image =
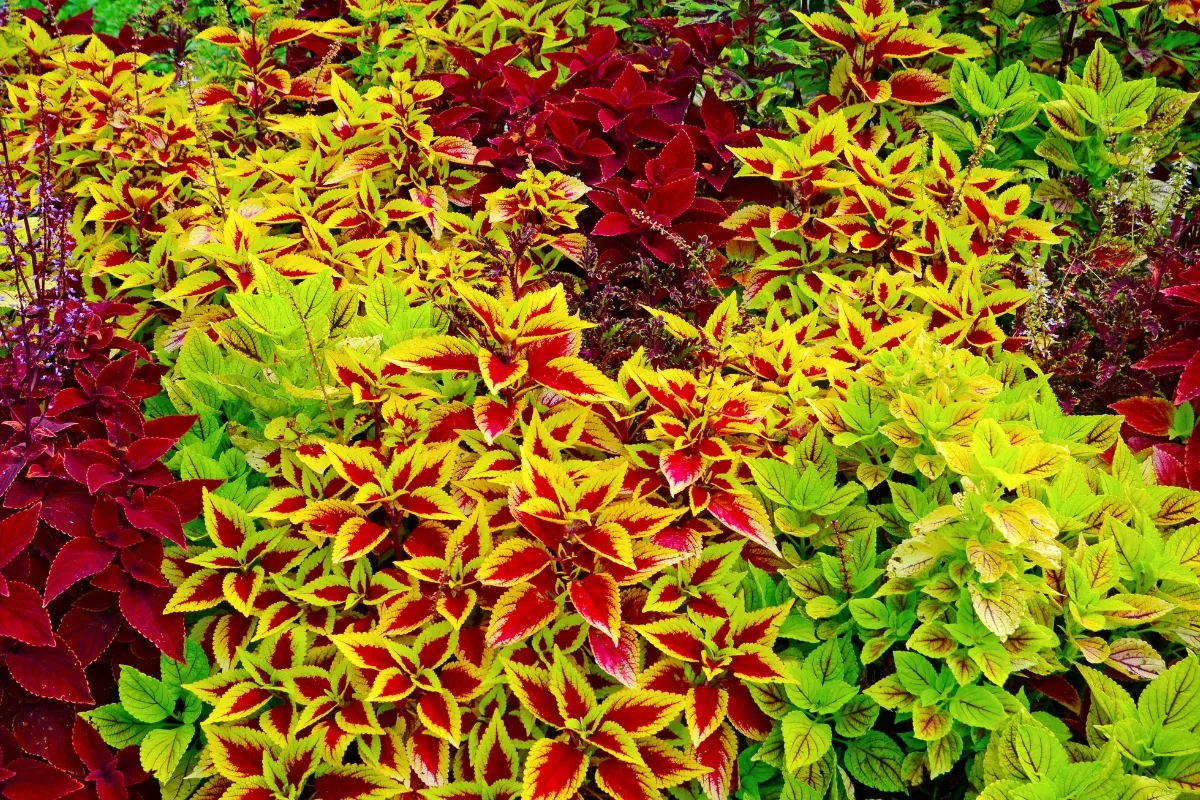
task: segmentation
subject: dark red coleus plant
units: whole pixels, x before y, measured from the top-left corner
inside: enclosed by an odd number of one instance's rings
[[[1184,266],[1162,292],[1165,315],[1169,320],[1169,336],[1134,366],[1160,376],[1179,375],[1173,400],[1177,405],[1200,397],[1200,261],[1192,260]]]
[[[696,153],[691,138],[682,130],[664,146],[660,154],[645,162],[643,176],[633,181],[616,178],[600,184],[601,191],[588,195],[604,215],[592,230],[592,236],[605,237],[630,236],[637,242],[629,244],[635,249],[646,249],[664,263],[678,264],[686,258],[680,250],[690,248],[703,236],[711,244],[720,244],[730,233],[719,225],[729,215],[719,201],[697,196]]]
[[[137,746],[131,746],[115,752],[105,744],[97,732],[64,704],[48,701],[23,707],[17,716],[12,730],[0,730],[0,793],[9,800],[56,800],[65,796],[73,800],[127,800],[131,798],[151,798],[159,796],[159,787],[141,767]]]
[[[1066,411],[1087,414],[1107,413],[1116,402],[1139,397],[1168,397],[1178,405],[1200,395],[1200,284],[1200,218],[1181,212],[1150,242],[1138,248],[1117,241],[1069,248],[1061,265],[1052,264],[1047,276],[1053,284],[1064,287],[1049,296],[1058,312],[1050,327],[1050,341],[1036,357],[1052,372],[1051,382]],[[1017,327],[1022,336],[1028,332],[1024,322]]]
[[[8,798],[50,798],[77,791],[96,770],[132,774],[89,745],[89,731],[70,731],[75,706],[102,703],[114,695],[117,664],[157,661],[157,651],[182,660],[184,632],[183,619],[162,614],[172,591],[161,570],[164,537],[184,546],[183,525],[200,514],[202,489],[218,485],[211,481],[177,481],[159,460],[192,425],[194,418],[178,416],[145,420],[141,402],[160,392],[161,369],[150,364],[144,347],[116,335],[111,320],[131,309],[113,303],[90,304],[63,298],[40,325],[18,319],[6,337],[0,367],[0,651],[1,729],[16,731],[15,740],[2,742],[8,779],[0,789]],[[53,752],[44,735],[21,738],[22,724],[45,730],[58,724],[78,745],[71,757]],[[128,793],[100,788],[101,778],[92,776],[99,797],[121,797]],[[41,789],[26,794],[25,783]],[[119,780],[109,773],[105,787]]]
[[[734,159],[728,148],[753,143],[769,131],[744,130],[737,109],[705,89],[697,99],[705,63],[690,26],[641,20],[652,32],[652,42],[632,49],[609,27],[592,30],[582,46],[545,55],[559,68],[531,74],[519,64],[525,53],[517,46],[499,48],[481,56],[460,48],[448,48],[458,69],[438,77],[445,91],[431,110],[430,123],[438,134],[469,138],[478,149],[472,207],[483,210],[485,194],[515,183],[531,164],[580,177],[591,189],[582,200],[591,206],[578,220],[592,242],[578,267],[557,275],[597,327],[585,335],[585,349],[609,372],[626,354],[644,346],[655,365],[679,361],[678,347],[643,306],[661,308],[682,316],[704,318],[712,309],[723,261],[717,249],[731,234],[721,224],[742,200],[769,201],[777,190],[767,181],[734,177]]]

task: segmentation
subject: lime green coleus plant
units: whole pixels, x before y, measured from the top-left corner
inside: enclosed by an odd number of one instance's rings
[[[889,597],[913,598],[917,625],[907,637],[906,648],[945,662],[962,686],[981,676],[999,687],[1013,671],[1060,672],[1079,659],[1131,672],[1123,659],[1131,645],[1123,640],[1150,629],[1182,643],[1193,643],[1191,600],[1197,577],[1184,544],[1193,534],[1185,528],[1178,543],[1164,537],[1200,511],[1200,495],[1185,489],[1155,485],[1153,474],[1117,441],[1120,417],[1063,416],[1042,375],[1034,374],[1019,356],[993,362],[928,343],[879,355],[844,395],[813,402],[843,466],[886,501],[869,506],[884,521],[880,531],[895,544],[886,561],[888,580],[869,598],[856,598],[851,604],[867,664],[886,650],[875,640],[898,640],[899,609],[886,607]],[[1114,631],[1121,633],[1121,650],[1114,659]],[[1112,467],[1100,457],[1112,448]]]
[[[1154,77],[1129,80],[1123,76],[1119,63],[1098,40],[1081,77],[1068,70],[1066,82],[1040,81],[1040,87],[1046,100],[1042,107],[1050,129],[1037,148],[1038,155],[1065,170],[1084,174],[1098,187],[1114,172],[1139,158],[1149,165],[1170,151],[1177,137],[1171,135],[1180,125],[1186,112],[1196,98],[1197,94],[1158,85]],[[1141,147],[1130,146],[1135,138]]]
[[[1142,688],[1136,700],[1124,687],[1096,670],[1081,666],[1080,670],[1091,691],[1092,702],[1087,718],[1087,743],[1071,740],[1062,725],[1022,713],[1009,716],[993,735],[982,759],[976,762],[973,771],[984,787],[978,800],[1135,800],[1139,798],[1162,798],[1166,800],[1193,796],[1200,786],[1200,661],[1190,654]]]
[[[1200,567],[1200,526],[1184,526],[1200,509],[1200,494],[1155,483],[1154,473],[1119,442],[1120,416],[1064,416],[1043,377],[1021,356],[1001,355],[993,361],[922,338],[875,357],[845,389],[810,402],[821,424],[788,452],[792,463],[748,461],[759,491],[773,508],[787,566],[781,573],[798,599],[785,626],[798,641],[791,651],[794,683],[754,691],[761,708],[779,724],[755,755],[824,797],[839,769],[866,786],[892,792],[946,773],[958,762],[984,750],[1006,718],[1029,708],[1026,697],[1005,690],[1014,673],[1045,676],[1069,672],[1076,663],[1101,665],[1134,680],[1152,679],[1167,667],[1163,641],[1195,647]],[[902,742],[873,727],[882,708],[893,714]],[[877,662],[885,674],[862,684],[863,667]],[[870,723],[849,728],[842,718]]]
[[[164,655],[160,659],[160,677],[154,678],[127,664],[121,666],[118,682],[119,703],[105,705],[81,714],[93,726],[108,745],[116,749],[137,745],[142,768],[158,779],[160,783],[175,790],[187,781],[201,748],[199,725],[207,710],[202,700],[182,686],[209,677],[210,665],[202,647],[190,638],[185,645],[186,662],[182,664]]]

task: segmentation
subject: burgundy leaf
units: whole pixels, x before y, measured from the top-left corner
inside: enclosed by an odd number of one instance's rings
[[[72,537],[88,536],[91,532],[91,524],[95,501],[87,493],[83,487],[62,480],[47,490],[43,504],[42,520],[60,532]]]
[[[190,430],[198,419],[198,415],[170,415],[147,420],[144,427],[145,436],[153,438],[165,438],[177,441]]]
[[[1154,436],[1166,436],[1174,420],[1174,407],[1170,402],[1162,398],[1146,397],[1134,397],[1118,401],[1109,405],[1113,410],[1125,416],[1125,421],[1132,427],[1142,433]]]
[[[75,717],[72,729],[71,740],[74,751],[79,759],[88,770],[98,770],[108,765],[113,759],[113,754],[95,729],[80,717]]]
[[[1200,397],[1200,352],[1196,352],[1187,363],[1180,377],[1175,396],[1176,406]]]
[[[9,671],[15,681],[33,695],[75,703],[93,704],[93,700],[83,668],[75,655],[61,638],[55,637],[55,645],[43,647],[21,646],[8,653],[5,660]]]
[[[73,709],[65,704],[48,700],[23,705],[13,718],[13,732],[24,753],[42,758],[54,766],[71,773],[79,772],[81,765],[71,744],[71,733],[76,716]]]
[[[1046,696],[1062,705],[1078,715],[1082,708],[1081,700],[1077,691],[1070,683],[1061,676],[1056,675],[1046,676],[1031,675],[1025,680],[1029,685]]]
[[[196,518],[201,514],[203,507],[203,491],[207,489],[212,491],[220,487],[223,481],[215,480],[192,479],[175,482],[152,493],[149,497],[164,497],[176,507],[180,521],[186,523]]]
[[[6,765],[15,775],[3,784],[2,793],[9,800],[55,800],[83,788],[82,784],[64,772],[41,761],[27,758],[17,758]]]
[[[9,596],[0,599],[0,636],[6,636],[29,645],[42,646],[52,646],[54,641],[49,615],[43,606],[42,598],[34,588],[25,583],[14,581],[8,584]]]
[[[168,539],[181,547],[186,547],[183,531],[181,516],[178,507],[166,496],[175,488],[173,484],[160,492],[164,494],[155,493],[149,496],[138,506],[123,504],[125,515],[130,525],[140,530],[157,534],[162,538]]]
[[[161,437],[147,437],[138,439],[129,446],[126,451],[126,462],[131,470],[142,470],[157,461],[173,447],[178,439]]]
[[[48,407],[46,413],[50,417],[55,417],[86,404],[88,400],[87,396],[78,388],[70,387],[59,391]]]
[[[1158,372],[1172,372],[1181,368],[1188,364],[1196,352],[1196,342],[1188,340],[1181,340],[1158,350],[1138,362],[1134,367],[1144,370]]]
[[[1184,466],[1187,478],[1187,485],[1194,490],[1200,490],[1200,432],[1194,430],[1185,447]]]
[[[100,466],[106,467],[108,472],[117,476],[111,480],[119,479],[120,473],[117,460],[111,455],[91,447],[79,446],[67,450],[64,454],[63,466],[68,475],[76,482],[87,485],[90,494],[95,494],[96,490],[92,485],[94,479],[90,479],[88,474],[93,467]],[[91,440],[83,444],[93,444]]]
[[[46,592],[44,604],[48,605],[51,601],[76,583],[101,571],[111,562],[116,552],[114,548],[90,538],[77,538],[68,542],[62,547],[51,565],[46,583]]]
[[[626,215],[616,212],[606,214],[597,222],[592,231],[592,235],[599,236],[619,236],[633,231],[637,228]]]
[[[172,593],[169,589],[156,588],[134,583],[120,593],[120,608],[123,615],[133,628],[143,635],[163,653],[179,662],[183,662],[185,630],[184,618],[181,614],[165,615],[164,609]]]
[[[11,515],[0,521],[0,567],[7,565],[16,555],[27,547],[36,533],[42,506],[41,502]]]
[[[96,610],[84,607],[79,604],[91,595],[85,595],[76,605],[65,613],[57,629],[57,634],[70,646],[84,668],[95,662],[108,648],[116,638],[121,628],[122,623],[120,615],[114,607]],[[112,594],[105,592],[92,592],[91,594],[112,598]]]
[[[696,182],[696,175],[690,175],[671,182],[653,191],[646,203],[647,213],[656,216],[661,216],[673,221],[690,208],[695,200]]]

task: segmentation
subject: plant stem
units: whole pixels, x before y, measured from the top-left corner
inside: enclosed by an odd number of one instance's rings
[[[338,438],[339,443],[345,444],[343,432],[339,428],[328,395],[325,384],[324,371],[317,359],[308,324],[294,298],[289,293],[287,297],[295,312],[301,321],[306,345],[328,416],[330,424]]]
[[[1072,11],[1069,21],[1065,39],[1062,44],[1062,53],[1057,74],[1057,78],[1060,82],[1064,80],[1067,67],[1073,58],[1074,54],[1074,50],[1073,39],[1078,19],[1078,11]]]

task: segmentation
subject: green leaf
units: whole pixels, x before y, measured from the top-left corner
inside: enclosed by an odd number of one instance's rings
[[[818,468],[810,464],[805,467],[798,481],[791,486],[788,496],[789,504],[796,508],[807,510],[815,510],[828,503],[835,494],[833,481],[823,476]]]
[[[1172,788],[1188,792],[1200,792],[1200,753],[1171,758],[1158,774]]]
[[[366,295],[365,307],[368,318],[390,327],[394,320],[398,319],[410,308],[402,291],[391,281],[381,277],[372,281]]]
[[[944,658],[956,649],[957,645],[944,626],[937,622],[929,622],[920,626],[909,635],[908,646],[911,650],[931,658]]]
[[[1064,764],[1047,777],[1060,789],[1062,796],[1081,798],[1081,800],[1103,800],[1117,796],[1117,787],[1121,786],[1120,775],[1123,771],[1120,757],[1115,754],[1102,761],[1079,762]],[[1126,796],[1133,798],[1153,797],[1134,793]]]
[[[1109,677],[1091,667],[1081,664],[1076,666],[1091,691],[1093,707],[1100,724],[1111,724],[1132,716],[1136,711],[1133,699],[1126,690]]]
[[[1108,589],[1115,585],[1118,578],[1116,560],[1116,546],[1114,540],[1106,539],[1094,545],[1089,546],[1082,561],[1082,572],[1089,587],[1098,592],[1106,593]]]
[[[229,297],[229,303],[241,321],[254,330],[277,339],[281,339],[300,325],[300,321],[288,302],[283,297],[254,294],[236,294]]]
[[[205,782],[206,778],[188,778],[200,764],[201,754],[198,750],[190,750],[169,780],[161,783],[160,788],[160,800],[187,800],[201,784]]]
[[[887,483],[895,509],[905,521],[910,523],[918,521],[931,511],[936,505],[923,493],[914,486],[888,481]]]
[[[157,679],[151,677],[128,665],[122,665],[118,683],[119,695],[122,707],[138,720],[148,723],[158,723],[168,718],[173,713],[180,691],[179,686],[169,686]]]
[[[852,616],[857,624],[861,627],[868,630],[876,630],[885,629],[890,626],[890,615],[885,605],[881,601],[871,598],[855,599],[850,601],[849,606]]]
[[[816,712],[823,715],[833,714],[846,704],[849,700],[858,695],[858,688],[840,680],[831,680],[821,684],[817,693]]]
[[[165,685],[177,687],[204,679],[210,675],[210,666],[206,655],[201,644],[189,638],[185,643],[185,663],[181,664],[164,655],[160,657],[160,668],[161,680]]]
[[[1138,714],[1147,724],[1167,726],[1178,725],[1191,729],[1200,721],[1200,665],[1195,656],[1189,656],[1167,670],[1150,683],[1138,699]]]
[[[193,330],[186,336],[177,361],[178,372],[183,378],[191,380],[206,380],[211,375],[221,375],[224,371],[224,361],[220,348],[215,344],[202,332]]]
[[[1155,133],[1166,133],[1179,125],[1187,111],[1199,95],[1195,93],[1187,93],[1177,89],[1159,87],[1151,104],[1147,111],[1148,119],[1143,128],[1146,132]]]
[[[832,745],[832,732],[828,725],[814,722],[801,711],[792,711],[782,720],[782,730],[787,768],[793,772],[819,760]]]
[[[155,775],[161,781],[168,781],[185,754],[195,732],[195,727],[191,723],[172,728],[163,728],[152,731],[142,741],[139,753],[143,769]]]
[[[1011,656],[1000,642],[993,640],[969,649],[968,654],[972,661],[981,669],[983,673],[990,681],[998,686],[1002,686],[1007,679],[1011,671]]]
[[[917,696],[924,691],[932,689],[938,684],[938,672],[926,658],[916,653],[904,652],[896,652],[894,656],[897,677],[906,691]]]
[[[1029,18],[1028,22],[1022,29],[1020,33],[1020,42],[1029,48],[1029,53],[1033,58],[1045,61],[1058,61],[1062,53],[1060,35],[1060,23],[1052,16],[1035,16]],[[1053,81],[1051,76],[1041,76]]]
[[[1051,132],[1034,148],[1036,153],[1060,168],[1070,172],[1081,172],[1082,168],[1076,158],[1071,143],[1065,138]]]
[[[292,295],[300,318],[310,323],[328,316],[333,306],[334,292],[332,273],[324,269],[321,273],[308,277],[293,288]]]
[[[1123,79],[1119,63],[1104,47],[1098,39],[1094,48],[1085,65],[1083,77],[1083,85],[1102,95],[1106,95],[1121,83]]]
[[[1168,437],[1185,439],[1190,436],[1195,428],[1195,413],[1190,402],[1186,402],[1176,407]]]
[[[838,488],[820,505],[813,510],[815,514],[825,517],[832,517],[840,513],[864,491],[862,486],[857,483],[849,483]]]
[[[986,118],[994,116],[1000,109],[1003,97],[987,74],[972,61],[965,59],[957,59],[953,64],[950,75],[951,92],[960,107],[971,110],[979,117]]]
[[[804,669],[819,677],[823,681],[838,679],[843,679],[846,669],[845,660],[839,646],[838,640],[829,640],[816,648],[806,656],[804,663]]]
[[[1048,140],[1053,132],[1065,139],[1076,142],[1080,142],[1087,138],[1088,132],[1083,117],[1072,102],[1064,99],[1048,102],[1042,107],[1053,130],[1047,133]],[[1036,152],[1046,157],[1039,148]]]
[[[785,773],[783,774],[784,786],[779,795],[779,800],[822,800],[824,793],[801,781]],[[743,794],[748,798],[752,795]]]
[[[788,505],[790,496],[798,484],[798,477],[795,469],[789,465],[776,459],[766,458],[753,458],[746,461],[755,479],[755,484],[768,499],[777,504]]]
[[[958,689],[950,704],[950,712],[955,719],[969,726],[995,730],[1005,719],[1004,707],[995,696],[984,688],[976,685],[968,685]]]
[[[1037,92],[1033,90],[1028,71],[1024,63],[1018,61],[1014,61],[996,74],[992,80],[1001,96],[1005,98],[1005,108],[1010,109],[1027,100],[1037,101]]]
[[[107,745],[117,750],[140,743],[146,735],[154,729],[156,725],[143,722],[135,718],[118,704],[109,704],[81,714],[98,732]]]
[[[937,706],[925,705],[918,703],[913,706],[912,713],[912,720],[914,736],[918,739],[929,742],[937,741],[947,735],[951,730],[954,724],[949,714]]]
[[[901,777],[901,768],[904,758],[904,754],[898,745],[885,734],[873,731],[849,743],[845,755],[845,767],[854,778],[871,788],[887,792],[903,792],[905,787]]]
[[[929,767],[930,776],[935,778],[950,771],[961,757],[963,750],[963,742],[958,733],[952,731],[936,741],[930,742],[926,753]]]
[[[1110,119],[1124,112],[1139,112],[1144,115],[1154,101],[1156,94],[1156,81],[1152,78],[1147,79],[1124,81],[1110,92],[1104,99],[1106,113]]]
[[[839,735],[848,738],[856,738],[866,734],[872,729],[880,712],[880,706],[868,696],[860,694],[852,698],[835,713],[835,729]]]
[[[1149,742],[1149,751],[1160,757],[1180,756],[1200,752],[1200,736],[1181,726],[1158,728]]]
[[[1079,85],[1064,85],[1062,88],[1064,97],[1069,104],[1087,120],[1094,123],[1101,123],[1104,118],[1104,102],[1098,93],[1088,87]]]
[[[1015,721],[1002,727],[998,734],[993,734],[1002,766],[1014,776],[1019,775],[1030,781],[1036,781],[1067,763],[1065,750],[1051,731],[1027,716],[1023,721]]]
[[[977,137],[971,125],[946,111],[932,111],[918,116],[918,124],[925,130],[941,139],[948,146],[954,150],[962,152],[973,150]]]

